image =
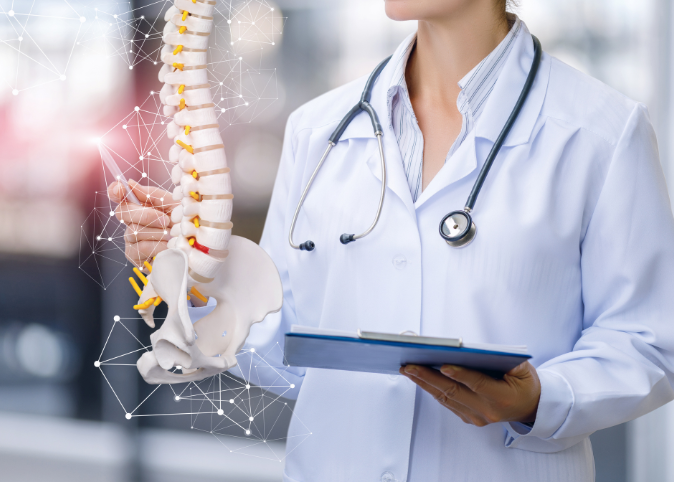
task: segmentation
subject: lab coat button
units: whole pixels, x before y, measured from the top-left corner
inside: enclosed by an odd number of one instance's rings
[[[405,269],[407,261],[405,257],[401,256],[396,256],[392,261],[393,264],[395,268],[400,270]]]
[[[382,482],[396,482],[395,476],[391,472],[387,471],[382,474],[381,479]]]

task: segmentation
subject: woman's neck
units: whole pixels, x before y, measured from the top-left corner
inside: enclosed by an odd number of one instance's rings
[[[456,12],[449,18],[436,18],[419,21],[416,46],[407,63],[406,76],[410,97],[433,97],[435,101],[443,104],[456,106],[456,100],[460,91],[457,83],[480,62],[494,50],[505,37],[509,30],[508,19],[495,9],[492,2],[477,1],[469,2],[461,12]]]

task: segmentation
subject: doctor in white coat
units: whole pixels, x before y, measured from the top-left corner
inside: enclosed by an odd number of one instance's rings
[[[410,330],[426,336],[461,337],[469,341],[527,345],[534,358],[498,381],[462,368],[404,367],[398,376],[311,369],[291,369],[297,402],[288,437],[286,482],[577,481],[595,480],[590,433],[636,418],[674,399],[674,224],[653,131],[646,108],[544,53],[530,94],[485,183],[473,213],[479,232],[470,246],[453,249],[438,235],[439,222],[448,212],[462,208],[478,172],[520,94],[534,57],[533,39],[522,21],[505,14],[505,0],[386,0],[386,13],[395,20],[419,19],[419,30],[400,45],[374,85],[371,101],[381,120],[388,178],[381,220],[370,235],[346,245],[339,243],[341,233],[360,233],[370,225],[378,204],[382,180],[377,142],[367,115],[360,113],[339,139],[316,178],[297,220],[294,239],[315,241],[315,251],[300,251],[288,245],[289,226],[301,195],[339,121],[361,96],[364,77],[311,101],[293,113],[288,120],[281,162],[261,245],[273,257],[284,285],[284,308],[253,327],[248,343],[262,353],[281,353],[284,335],[293,324],[354,331],[358,329],[396,333]],[[130,253],[150,254],[163,247],[160,230],[167,220],[149,198],[145,208],[126,206],[118,211],[129,225],[141,225],[147,238],[129,238]],[[119,184],[109,186],[112,199],[122,198]],[[145,199],[143,187],[134,186],[139,199]],[[307,426],[313,434],[304,441]]]

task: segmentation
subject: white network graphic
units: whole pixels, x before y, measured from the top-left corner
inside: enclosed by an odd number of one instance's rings
[[[278,99],[278,91],[276,69],[262,69],[262,50],[274,46],[286,20],[265,0],[221,1],[215,6],[214,27],[209,44],[207,68],[211,90],[221,131],[235,124],[250,123]],[[98,140],[110,153],[126,178],[136,180],[146,187],[171,191],[170,174],[172,167],[167,158],[170,143],[166,140],[166,126],[172,119],[164,116],[158,92],[152,91],[147,99],[121,120]],[[160,0],[139,9],[131,9],[128,2],[92,2],[94,14],[91,29],[83,34],[79,43],[92,49],[104,40],[108,45],[108,54],[119,58],[131,68],[142,62],[158,63],[164,12],[172,5],[172,1]],[[115,205],[108,200],[106,191],[95,192],[95,206],[81,227],[79,268],[105,290],[130,263],[126,260],[124,237],[127,226],[118,222],[114,215]],[[108,169],[101,163],[107,187],[114,179]],[[149,233],[130,229],[128,235],[141,236]],[[167,198],[164,207],[168,213],[174,203]],[[140,244],[130,248],[130,255],[138,254]],[[146,14],[150,8],[158,20],[150,20]],[[107,261],[107,269],[102,268],[103,260]]]
[[[94,0],[0,0],[0,57],[3,67],[0,77],[2,84],[15,95],[54,82],[67,80],[75,57],[81,54],[93,55],[123,63],[130,69],[145,61],[159,66],[164,13],[172,4],[172,0],[155,0],[135,9],[129,1]],[[264,73],[255,62],[248,63],[248,55],[274,45],[282,32],[285,21],[266,0],[220,0],[214,14],[214,29],[211,40],[209,70],[223,84],[218,96],[226,99],[245,94],[226,82],[238,75],[241,83],[244,76]],[[275,70],[265,73],[275,76]]]
[[[135,361],[146,351],[150,351],[152,347],[142,343],[129,327],[129,323],[142,322],[141,318],[116,318],[98,360],[94,364],[100,371],[125,413],[127,419],[138,417],[177,416],[189,417],[190,429],[211,434],[230,452],[282,461],[286,455],[275,442],[282,442],[287,438],[272,435],[282,416],[286,417],[292,414],[292,409],[280,397],[296,387],[286,379],[284,367],[272,366],[266,359],[274,353],[261,355],[253,349],[242,351],[237,357],[243,379],[239,379],[226,372],[200,381],[176,385],[159,385],[139,403],[123,403],[115,387],[114,378],[109,375],[113,367],[123,367],[135,374],[117,377],[126,384],[138,377]],[[148,413],[143,410],[150,399],[157,396],[170,397],[174,402],[176,409],[166,413]],[[132,338],[137,348],[124,353],[108,353],[113,337]],[[299,439],[295,442],[295,447],[304,442],[312,433],[297,416],[293,415],[297,427],[303,428],[295,437]],[[276,359],[281,352],[277,346],[270,351],[277,350]]]

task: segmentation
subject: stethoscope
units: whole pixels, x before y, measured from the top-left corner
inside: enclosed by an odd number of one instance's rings
[[[525,83],[516,104],[494,144],[479,173],[463,209],[451,212],[442,218],[439,227],[440,236],[451,246],[457,248],[466,246],[473,241],[477,233],[477,228],[471,216],[480,191],[493,164],[507,136],[518,117],[535,80],[541,60],[541,44],[536,37],[532,35],[534,46],[534,59]],[[289,233],[289,244],[296,249],[311,251],[315,249],[315,242],[308,240],[297,246],[293,240],[293,234],[299,213],[311,186],[328,155],[354,117],[361,111],[365,111],[369,115],[378,144],[381,164],[382,185],[379,203],[374,220],[367,230],[360,234],[342,234],[339,241],[344,245],[368,235],[378,223],[385,197],[386,183],[386,167],[382,141],[383,132],[376,112],[369,102],[374,82],[392,57],[388,57],[378,65],[368,78],[359,102],[346,114],[328,140],[328,146],[308,182],[299,201],[292,220]]]

